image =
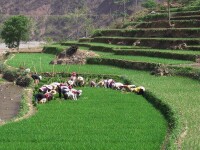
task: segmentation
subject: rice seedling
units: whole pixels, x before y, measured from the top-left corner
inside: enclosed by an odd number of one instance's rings
[[[83,65],[79,67],[76,65],[68,65],[68,71],[65,66],[59,66],[55,65],[55,72],[57,72],[65,70],[65,72],[79,71],[81,73],[86,73],[86,72],[90,73],[99,74],[114,74],[118,75],[125,76],[130,80],[131,80],[133,84],[146,86],[145,88],[150,91],[165,103],[171,107],[174,112],[175,117],[177,122],[176,127],[170,137],[171,144],[172,148],[178,146],[175,144],[180,137],[184,129],[189,129],[187,132],[187,137],[186,135],[182,144],[182,149],[188,149],[198,147],[198,141],[200,141],[198,134],[199,127],[200,121],[199,115],[200,111],[198,106],[200,97],[199,89],[200,87],[200,83],[194,80],[182,77],[176,77],[172,76],[168,77],[156,77],[149,74],[148,72],[131,70],[120,68],[108,66],[96,65]],[[35,59],[36,55],[41,56],[41,54],[33,54],[31,58],[26,56],[25,58],[23,53],[15,56],[12,60],[8,61],[8,64],[12,66],[19,67],[15,64],[20,64],[21,60],[26,61],[26,65],[32,65],[31,60]],[[45,54],[42,58],[42,63],[44,67],[44,71],[50,71],[48,63],[54,56]],[[39,68],[39,64],[35,64],[35,68]],[[34,61],[37,62],[37,60]]]
[[[99,88],[86,88],[81,88],[84,92],[82,97],[77,101],[66,101],[57,99],[43,105],[38,105],[38,112],[32,118],[15,123],[11,123],[1,127],[0,130],[1,134],[0,139],[0,149],[46,149],[142,149],[153,149],[151,150],[160,149],[166,133],[166,122],[162,115],[155,109],[141,96],[131,93],[121,93],[115,90]]]

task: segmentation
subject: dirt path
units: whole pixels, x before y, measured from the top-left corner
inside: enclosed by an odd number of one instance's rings
[[[26,96],[27,104],[29,108],[28,113],[27,113],[23,116],[14,120],[14,122],[22,120],[28,118],[33,115],[35,114],[36,110],[37,109],[33,106],[32,101],[32,97],[33,93],[32,89],[25,89],[25,92],[28,94]]]
[[[4,82],[6,83],[0,83],[0,125],[6,124],[5,123],[5,122],[12,119],[16,117],[20,110],[20,103],[22,99],[22,95],[23,89],[27,93],[26,98],[29,109],[28,113],[23,116],[23,117],[15,119],[14,121],[19,121],[23,119],[27,118],[34,114],[36,110],[32,104],[32,94],[33,94],[31,89],[24,89],[18,86],[17,86],[12,83]],[[22,43],[19,52],[41,52],[42,50],[41,44],[43,44],[42,42],[36,43],[38,42],[31,42],[27,45],[25,42],[24,46]],[[0,44],[0,55],[2,55],[2,53],[4,50],[8,50],[5,46],[5,45]]]
[[[27,104],[29,108],[28,112],[23,116],[12,121],[14,121],[14,122],[22,120],[28,118],[34,114],[35,114],[36,110],[32,103],[32,99],[33,91],[30,89],[24,89],[18,86],[14,85],[12,84],[14,83],[4,83],[0,85],[0,98],[1,96],[0,103],[0,125],[2,125],[6,123],[6,121],[13,119],[15,117],[16,117],[20,110],[20,103],[22,99],[22,94],[23,90],[26,94],[26,96],[25,98],[27,102]]]
[[[3,83],[1,84],[0,85],[0,124],[5,122],[5,121],[9,120],[13,118],[19,113],[20,107],[21,98],[23,89],[21,87],[14,85],[12,84],[14,83]]]

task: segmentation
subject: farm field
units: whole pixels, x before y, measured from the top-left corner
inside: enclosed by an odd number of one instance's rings
[[[68,73],[74,71],[81,73],[107,74],[114,74],[123,76],[131,80],[133,84],[146,86],[144,87],[153,93],[159,99],[160,99],[171,107],[175,116],[176,120],[176,127],[173,131],[173,134],[177,135],[177,137],[171,137],[170,139],[172,142],[177,139],[184,130],[181,130],[188,127],[192,127],[187,131],[187,136],[185,144],[186,148],[190,142],[195,147],[199,147],[198,143],[194,144],[194,140],[193,138],[195,135],[195,141],[200,139],[199,138],[197,133],[198,129],[199,120],[197,114],[199,113],[198,104],[200,97],[199,91],[194,89],[200,89],[200,84],[194,80],[182,77],[169,76],[167,77],[158,77],[150,75],[149,72],[142,71],[138,71],[107,66],[101,65],[69,65],[65,66],[59,65],[54,65],[54,71],[57,72],[63,71]],[[53,70],[53,66],[50,68],[48,63],[53,57],[53,55],[45,54],[31,54],[32,60],[37,59],[33,62],[37,62],[34,66],[38,72],[49,72]],[[16,57],[14,57],[10,60],[8,62],[9,65],[16,67],[20,64],[24,64],[28,67],[32,66],[32,62],[30,57],[24,57],[24,54],[19,54],[15,56],[21,55],[23,59]],[[40,64],[40,59],[43,66],[41,71]]]
[[[86,87],[82,88],[83,92],[83,96],[77,101],[66,101],[57,99],[43,105],[38,105],[38,112],[30,118],[16,123],[10,123],[0,128],[1,135],[0,138],[0,149],[8,150],[15,149],[133,149],[159,149],[165,137],[167,129],[166,121],[159,111],[155,109],[141,96],[131,93],[122,93],[119,91],[101,88],[90,88]]]
[[[67,80],[71,73],[75,72],[79,75],[84,77],[86,82],[87,86],[83,87],[74,87],[83,90],[83,95],[76,101],[69,101],[60,100],[57,94],[54,100],[42,105],[35,106],[38,110],[35,115],[27,119],[17,122],[10,122],[0,127],[0,149],[100,149],[142,149],[155,150],[159,149],[182,150],[196,150],[200,149],[200,138],[199,134],[200,116],[199,104],[200,96],[200,30],[199,26],[200,24],[199,7],[184,7],[181,9],[172,9],[171,18],[171,22],[168,21],[167,13],[162,10],[153,14],[148,12],[144,15],[133,19],[137,22],[130,21],[119,29],[98,29],[89,37],[79,38],[78,41],[63,41],[44,46],[42,53],[22,53],[12,54],[8,56],[6,61],[1,65],[0,69],[4,75],[9,67],[10,77],[19,67],[24,76],[24,69],[29,68],[31,71],[43,76],[39,86],[30,86],[35,90],[33,94],[37,93],[39,87],[44,84],[48,84],[57,81],[61,83]],[[145,87],[145,92],[141,95],[137,95],[133,93],[118,91],[105,88],[92,88],[88,87],[91,80],[97,81],[110,78],[125,84],[132,84]],[[51,66],[50,62],[56,64]],[[81,52],[78,50],[88,50]],[[86,62],[86,64],[77,64]]]

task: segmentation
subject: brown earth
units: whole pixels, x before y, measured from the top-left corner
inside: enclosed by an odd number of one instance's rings
[[[1,84],[0,85],[0,124],[1,124],[5,121],[9,120],[15,117],[19,112],[20,108],[20,104],[22,97],[22,90],[24,89],[18,86],[12,84],[14,83],[3,83]]]
[[[18,52],[15,48],[15,50],[10,50],[10,52],[15,53],[19,53],[17,52],[24,53],[41,53],[43,48],[42,47],[39,47],[35,48],[20,48]]]
[[[83,50],[78,50],[76,53],[71,56],[66,55],[65,52],[60,53],[56,59],[50,62],[50,64],[85,64],[86,62],[86,58],[91,57],[99,56],[95,53],[95,52]]]

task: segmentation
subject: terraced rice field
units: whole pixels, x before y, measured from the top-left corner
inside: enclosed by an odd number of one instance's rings
[[[132,81],[133,84],[145,86],[147,90],[149,90],[160,99],[171,107],[175,114],[175,118],[177,118],[177,127],[174,131],[178,138],[182,132],[182,127],[183,129],[187,126],[194,127],[189,129],[187,138],[185,139],[186,141],[183,146],[188,146],[188,142],[194,142],[191,140],[196,135],[195,139],[198,141],[198,136],[197,131],[199,122],[197,121],[198,116],[197,115],[199,110],[197,105],[200,98],[199,95],[199,91],[193,89],[199,89],[200,85],[199,83],[193,80],[185,78],[177,77],[159,77],[151,76],[148,72],[123,69],[115,67],[96,65],[83,65],[79,66],[73,65],[66,66],[54,66],[55,71],[64,71],[69,72],[76,71],[82,73],[106,74],[112,74],[121,75],[126,77]],[[9,65],[18,67],[15,63],[19,64],[25,62],[26,66],[29,67],[33,65],[28,57],[23,57],[23,59],[19,59],[15,56],[11,61],[7,61]],[[42,63],[44,64],[42,72],[45,71],[51,71],[52,69],[48,67],[48,63],[45,68],[45,62],[47,62],[51,59],[52,55],[44,54],[33,54],[31,58],[35,58],[36,55],[42,58],[40,59],[45,61]],[[36,68],[40,73],[40,63],[35,63]],[[176,138],[172,136],[170,139],[172,142]],[[199,147],[198,143],[193,145],[195,147]],[[23,56],[25,54],[18,54]]]
[[[38,112],[30,118],[17,123],[10,123],[0,128],[1,135],[0,138],[0,149],[8,150],[15,149],[133,149],[159,149],[161,146],[165,136],[167,128],[166,121],[159,111],[155,110],[143,97],[132,93],[121,93],[121,92],[109,89],[97,88],[82,88],[83,92],[83,96],[77,101],[66,101],[57,99],[43,105],[38,105]]]
[[[134,30],[120,29],[122,30],[101,30],[104,35],[97,31],[92,38],[79,39],[79,43],[75,41],[52,45],[46,52],[52,54],[17,54],[6,62],[7,64],[17,68],[21,66],[29,68],[39,73],[46,72],[64,72],[69,73],[75,71],[79,73],[95,74],[118,75],[130,81],[134,84],[144,86],[149,94],[154,98],[153,102],[147,97],[148,103],[143,97],[128,93],[122,93],[105,89],[93,88],[83,88],[84,94],[79,101],[64,101],[56,100],[44,105],[40,105],[38,113],[33,117],[27,120],[21,122],[8,124],[0,128],[0,132],[5,136],[0,137],[0,148],[7,149],[14,149],[21,146],[28,150],[29,148],[40,149],[54,148],[59,149],[65,148],[76,149],[161,149],[166,135],[168,141],[166,146],[170,149],[200,149],[200,139],[199,134],[200,114],[199,105],[200,95],[199,91],[200,87],[198,71],[192,74],[197,80],[179,76],[152,76],[148,71],[138,71],[126,68],[126,66],[116,67],[119,64],[112,64],[112,67],[99,62],[94,65],[49,65],[50,61],[55,58],[54,54],[65,49],[68,46],[75,44],[79,45],[81,49],[88,49],[93,50],[99,54],[99,58],[121,60],[130,65],[130,62],[140,62],[141,68],[144,63],[172,65],[193,64],[200,58],[199,48],[200,40],[198,33],[199,29],[199,11],[195,11],[196,7],[181,8],[180,11],[187,10],[187,12],[174,13],[180,9],[173,9],[173,21],[175,28],[170,27],[165,18],[158,19],[166,16],[165,12],[158,15],[148,15],[142,19],[149,22],[134,23]],[[155,32],[152,37],[148,35],[142,36],[135,36],[125,35],[124,30],[127,30],[131,34],[135,32]],[[175,121],[172,129],[167,132],[167,128],[170,122],[166,122],[168,114]],[[184,50],[178,49],[171,49],[171,46],[176,46],[183,43],[184,41],[187,46]],[[181,74],[188,73],[193,69],[189,67],[187,68],[180,68],[184,70]],[[136,40],[140,40],[140,46],[131,46]],[[128,53],[128,51],[137,51],[141,56]],[[164,113],[165,118],[150,103],[154,103],[154,106]],[[118,50],[125,54],[116,55]],[[123,41],[126,45],[116,44]],[[168,106],[170,110],[165,110],[164,106]],[[161,28],[157,32],[154,31],[155,28]],[[11,132],[15,133],[11,138]],[[176,32],[177,35],[171,35]],[[189,33],[195,32],[195,35]],[[26,135],[31,132],[30,136]],[[141,143],[137,143],[140,139]],[[160,105],[156,102],[162,103]],[[24,134],[18,135],[22,132]],[[191,15],[191,17],[186,16]]]

